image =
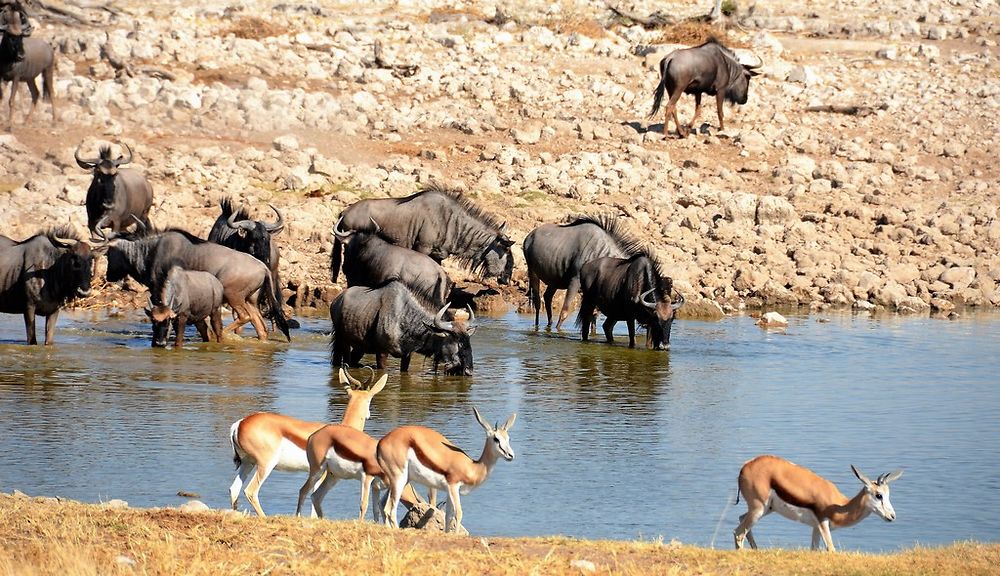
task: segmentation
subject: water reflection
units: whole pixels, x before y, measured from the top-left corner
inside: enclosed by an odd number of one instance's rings
[[[708,545],[721,518],[720,546],[728,547],[741,507],[733,507],[736,475],[743,461],[762,452],[776,452],[831,479],[847,494],[858,489],[848,466],[853,463],[872,475],[899,467],[907,473],[892,489],[899,520],[890,526],[872,521],[833,534],[839,548],[881,550],[920,542],[931,544],[966,538],[998,539],[1000,522],[991,511],[1000,506],[1000,446],[1000,316],[984,315],[957,322],[892,317],[871,319],[836,314],[827,325],[796,316],[785,333],[764,333],[745,317],[714,323],[678,321],[669,353],[580,341],[577,333],[533,332],[530,317],[513,314],[482,319],[473,343],[477,369],[473,378],[444,377],[416,359],[409,374],[390,363],[388,388],[375,398],[367,430],[376,437],[401,424],[424,424],[438,429],[471,454],[478,455],[484,438],[471,413],[474,405],[491,421],[519,412],[510,440],[518,458],[498,465],[488,483],[463,500],[467,525],[474,533],[520,535],[563,533],[581,537],[626,538],[663,536]],[[191,342],[182,350],[152,350],[144,320],[132,315],[115,318],[70,313],[61,318],[56,347],[22,345],[20,317],[0,316],[0,348],[0,486],[33,494],[59,495],[91,501],[119,496],[136,506],[178,504],[177,490],[198,491],[210,506],[224,507],[233,473],[228,433],[231,422],[258,410],[276,411],[309,420],[339,422],[348,399],[329,364],[328,319],[305,319],[293,342],[228,341],[222,344]],[[808,528],[769,516],[755,530],[762,545],[809,546]],[[300,476],[274,473],[261,493],[269,513],[292,513]],[[942,494],[954,476],[982,479],[950,498],[931,526],[922,518],[927,495]],[[334,515],[352,516],[356,487],[341,483],[327,499]],[[367,380],[368,371],[356,370],[354,376]]]

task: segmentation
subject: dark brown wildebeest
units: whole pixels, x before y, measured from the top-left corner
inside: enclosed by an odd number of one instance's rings
[[[221,342],[222,330],[221,309],[224,289],[220,281],[213,275],[207,272],[185,270],[175,265],[170,268],[157,300],[160,304],[154,304],[151,297],[149,306],[145,310],[153,325],[153,335],[152,346],[157,347],[165,347],[170,328],[175,332],[174,349],[179,349],[183,344],[185,327],[189,321],[194,324],[204,342],[209,342],[208,325],[209,318],[216,342]]]
[[[629,347],[635,347],[635,322],[647,327],[646,348],[660,350],[669,348],[670,335],[675,313],[685,302],[681,294],[676,302],[671,302],[672,280],[661,272],[659,263],[648,252],[644,251],[626,259],[609,257],[596,258],[584,265],[580,271],[582,300],[577,322],[582,325],[582,340],[588,341],[591,322],[595,320],[595,309],[599,309],[607,318],[603,325],[607,343],[613,343],[613,327],[620,320],[626,321],[629,334]]]
[[[149,228],[148,214],[153,198],[152,187],[142,172],[131,168],[119,168],[133,161],[133,153],[128,145],[124,144],[128,154],[127,158],[122,155],[112,159],[110,145],[101,145],[98,158],[84,159],[79,156],[80,146],[73,155],[81,168],[93,171],[93,178],[87,192],[86,203],[88,218],[88,227],[92,234],[99,234],[98,230],[110,227],[117,234],[136,222],[144,227]]]
[[[332,303],[330,309],[332,325],[331,344],[331,364],[336,365],[348,363],[356,366],[366,352],[376,354],[378,368],[384,369],[386,356],[401,357],[400,372],[408,371],[412,353],[416,352],[433,358],[435,369],[443,363],[445,375],[472,375],[473,361],[470,339],[475,330],[475,318],[471,311],[468,322],[442,320],[449,306],[442,307],[436,314],[427,310],[422,302],[401,282],[393,281],[376,289],[358,286],[348,288]]]
[[[57,121],[53,94],[54,86],[54,51],[48,43],[42,40],[28,37],[32,33],[32,28],[19,4],[6,4],[0,7],[0,32],[3,36],[0,40],[0,102],[3,96],[3,82],[11,82],[11,91],[8,104],[9,112],[7,123],[7,131],[12,130],[14,110],[19,81],[27,84],[32,98],[31,106],[25,122],[29,121],[36,107],[40,94],[36,81],[37,76],[42,75],[42,92],[51,105],[53,122]]]
[[[539,325],[540,300],[539,293],[541,281],[547,285],[544,297],[547,318],[547,328],[552,326],[552,299],[558,288],[567,290],[556,326],[558,331],[568,315],[571,304],[580,287],[579,273],[583,265],[596,258],[605,256],[624,257],[638,253],[640,244],[625,232],[622,222],[611,216],[582,216],[564,224],[544,224],[531,231],[525,238],[523,244],[529,279],[528,295],[535,312],[535,328]]]
[[[380,286],[392,280],[399,280],[417,295],[436,307],[442,306],[447,302],[453,283],[441,265],[426,255],[391,243],[378,236],[378,227],[375,232],[343,232],[334,227],[333,234],[344,246],[344,258],[343,269],[348,286]]]
[[[720,131],[724,130],[723,107],[725,99],[740,105],[747,103],[750,78],[759,74],[756,70],[761,64],[746,65],[741,63],[734,52],[713,37],[698,47],[676,50],[661,60],[659,67],[661,79],[655,91],[651,117],[658,111],[665,93],[669,94],[663,127],[664,137],[668,135],[668,126],[671,116],[681,138],[686,136],[690,127],[694,129],[700,113],[702,94],[715,95]],[[695,113],[687,129],[679,123],[676,105],[682,93],[693,94],[695,98]]]
[[[503,233],[504,226],[497,219],[481,210],[457,191],[436,185],[431,186],[409,197],[362,200],[345,209],[334,227],[342,232],[367,230],[374,231],[373,219],[381,228],[380,235],[394,244],[428,255],[439,263],[446,257],[454,257],[481,273],[485,277],[496,277],[501,284],[508,284],[513,270],[512,241]],[[332,281],[337,282],[341,261],[341,242],[335,237],[331,265]]]
[[[94,254],[90,246],[66,226],[43,234],[38,234],[18,243],[0,235],[0,313],[23,314],[28,344],[37,344],[35,325],[36,313],[46,317],[45,344],[52,345],[59,311],[67,302],[77,297],[85,297],[90,294]]]

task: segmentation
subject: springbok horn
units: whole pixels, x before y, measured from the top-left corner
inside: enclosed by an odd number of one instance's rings
[[[450,332],[453,331],[453,323],[449,322],[443,322],[443,316],[447,311],[449,306],[447,303],[439,310],[434,319],[434,326],[439,329]]]
[[[375,233],[378,234],[381,230],[381,226],[376,222],[374,218],[370,216],[369,218],[374,226],[375,226]]]
[[[80,143],[74,153],[74,157],[76,161],[80,167],[86,170],[92,170],[96,165],[99,161],[99,159],[84,159],[79,156],[80,148],[83,146]]]
[[[333,233],[338,239],[345,240],[351,236],[354,232],[343,232],[339,229],[343,219],[342,215],[338,220],[333,229]]]
[[[358,380],[351,375],[348,370],[346,365],[342,365],[341,368],[342,373],[343,373],[352,389],[358,390],[363,388],[363,384]]]
[[[122,146],[124,146],[128,152],[128,157],[129,158],[125,159],[121,156],[113,162],[116,167],[123,165],[131,163],[133,159],[133,153],[130,147],[126,143],[122,143]]]
[[[251,231],[255,228],[253,221],[249,220],[244,220],[236,221],[236,217],[242,210],[242,205],[240,209],[234,210],[229,217],[226,222],[229,227],[233,229],[242,229]]]
[[[675,293],[678,295],[679,299],[671,304],[671,308],[675,311],[682,307],[685,302],[684,296],[680,292],[675,290]]]
[[[369,365],[365,365],[364,368],[367,368],[370,372],[370,377],[364,386],[364,390],[370,390],[375,381],[375,375],[376,377],[375,370]]]
[[[655,301],[647,301],[647,296],[655,292],[655,288],[654,288],[644,292],[640,296],[640,300],[642,304],[646,307],[651,309],[655,309],[656,305]]]
[[[276,234],[280,233],[283,229],[285,224],[282,213],[272,204],[268,203],[268,206],[275,212],[277,217],[277,221],[273,224],[264,223],[264,225],[268,232],[272,234]]]

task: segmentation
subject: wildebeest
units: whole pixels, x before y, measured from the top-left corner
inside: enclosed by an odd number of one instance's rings
[[[262,297],[266,311],[273,315],[281,332],[290,340],[287,321],[275,298],[269,272],[264,264],[252,256],[199,238],[181,230],[167,230],[139,238],[119,237],[112,240],[108,253],[107,280],[114,282],[131,276],[150,289],[154,297],[170,269],[176,263],[188,270],[198,270],[211,273],[223,284],[223,300],[237,314],[237,320],[226,327],[224,331],[235,331],[248,322],[252,323],[260,340],[266,340],[267,334],[259,307]]]
[[[145,175],[136,169],[120,167],[131,162],[134,158],[131,148],[124,144],[128,154],[127,158],[122,155],[112,158],[110,145],[101,145],[98,158],[88,159],[81,158],[79,145],[74,153],[75,160],[81,168],[93,171],[93,177],[86,196],[86,206],[88,217],[88,227],[93,235],[99,230],[110,227],[114,233],[121,232],[136,221],[145,227],[149,227],[148,213],[153,199],[153,190]]]
[[[650,116],[656,115],[665,93],[670,95],[666,106],[663,133],[667,137],[669,120],[672,116],[679,135],[684,138],[689,131],[679,123],[676,108],[676,104],[682,93],[693,94],[695,98],[695,112],[689,127],[694,128],[700,114],[702,93],[716,96],[719,131],[724,130],[723,111],[724,99],[739,104],[747,103],[749,79],[759,73],[755,70],[762,64],[747,65],[741,64],[735,53],[714,38],[697,47],[675,50],[661,60],[659,67],[661,77],[654,94],[654,101]]]
[[[547,285],[544,298],[547,317],[547,327],[551,327],[552,315],[552,299],[558,289],[566,289],[564,301],[556,326],[557,331],[569,314],[570,305],[580,286],[579,272],[582,266],[593,259],[604,256],[623,257],[635,254],[640,248],[639,243],[625,232],[620,221],[610,216],[582,216],[564,224],[544,224],[534,229],[525,237],[523,245],[529,280],[528,294],[535,312],[535,328],[539,325],[540,300],[539,293],[541,281]]]
[[[343,268],[348,286],[380,286],[391,280],[398,280],[418,296],[437,307],[443,306],[447,302],[452,286],[452,282],[442,267],[427,255],[392,244],[380,237],[377,232],[341,232],[335,227],[333,231],[336,238],[344,245]]]
[[[207,240],[251,255],[267,265],[271,272],[273,286],[279,291],[281,286],[278,271],[280,253],[278,245],[271,238],[280,233],[285,225],[282,213],[273,205],[267,204],[276,214],[277,220],[273,223],[251,219],[247,207],[241,206],[235,210],[232,198],[224,198],[220,203],[221,213],[211,228]]]
[[[342,212],[335,228],[343,232],[351,231],[374,230],[373,219],[381,228],[381,235],[392,243],[427,255],[439,262],[448,257],[454,257],[482,273],[484,277],[496,277],[501,284],[508,284],[513,270],[512,241],[503,232],[504,225],[481,210],[455,190],[434,185],[405,198],[370,199],[357,202]],[[332,279],[336,282],[341,264],[341,241],[335,237],[331,266]]]
[[[669,348],[670,334],[675,313],[685,302],[681,294],[676,302],[671,302],[672,279],[663,275],[657,262],[648,252],[644,251],[626,259],[609,257],[597,258],[584,265],[580,271],[582,300],[577,322],[582,325],[582,340],[588,341],[591,322],[595,320],[595,309],[600,309],[607,318],[603,325],[607,342],[613,342],[613,327],[620,320],[626,321],[629,334],[629,347],[635,347],[635,322],[647,327],[646,348],[659,350]]]
[[[68,227],[61,227],[17,242],[5,237],[0,237],[0,313],[23,314],[28,344],[37,344],[35,325],[36,313],[46,317],[45,344],[52,345],[59,310],[69,301],[77,297],[85,297],[90,294],[94,254],[89,244],[83,241]]]
[[[209,342],[208,325],[209,318],[216,342],[221,342],[222,328],[221,308],[223,301],[223,285],[215,276],[207,272],[185,270],[175,264],[170,269],[157,298],[159,303],[155,305],[151,297],[149,307],[145,310],[153,325],[153,335],[152,346],[157,347],[165,347],[170,328],[173,327],[175,334],[174,346],[179,349],[183,344],[185,326],[189,321],[195,325],[203,341]]]
[[[468,323],[456,320],[449,322],[443,320],[448,305],[443,306],[436,314],[429,312],[406,286],[395,280],[380,287],[372,288],[357,286],[346,289],[330,306],[332,324],[331,345],[331,363],[336,366],[345,363],[357,365],[365,353],[376,353],[378,369],[385,368],[385,355],[401,358],[400,371],[408,371],[411,354],[415,352],[431,357],[436,368],[442,364],[446,375],[472,375],[473,361],[470,339],[475,330],[475,318],[471,311]]]
[[[3,82],[11,81],[11,91],[8,104],[9,110],[7,129],[11,131],[13,124],[13,115],[19,81],[28,85],[32,100],[30,109],[25,121],[29,121],[36,107],[40,94],[35,78],[42,75],[42,92],[51,105],[53,122],[57,121],[53,94],[54,86],[54,51],[48,43],[42,40],[28,37],[32,31],[32,27],[28,21],[20,5],[6,4],[0,8],[0,32],[3,36],[0,40],[0,102],[3,95],[2,86]]]

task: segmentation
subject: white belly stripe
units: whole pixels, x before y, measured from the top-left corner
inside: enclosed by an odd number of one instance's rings
[[[814,527],[818,525],[818,519],[812,510],[792,505],[782,500],[772,489],[765,508],[766,510],[775,512],[788,519]]]

